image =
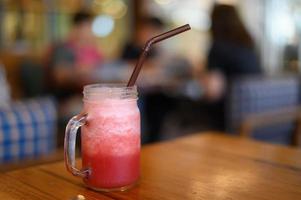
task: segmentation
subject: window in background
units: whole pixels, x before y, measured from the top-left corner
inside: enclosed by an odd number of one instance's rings
[[[294,0],[285,1],[281,0],[271,0],[265,2],[265,39],[263,49],[263,58],[265,66],[272,72],[278,72],[283,70],[284,67],[287,70],[296,72],[296,71],[300,72],[300,58],[298,55],[300,51],[300,41],[301,31],[300,27],[301,9],[301,5],[300,1]]]

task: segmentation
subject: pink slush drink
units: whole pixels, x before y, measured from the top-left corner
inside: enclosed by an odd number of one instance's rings
[[[139,161],[140,163],[140,114],[138,109],[136,100],[120,99],[104,99],[97,101],[84,101],[84,112],[88,113],[87,122],[82,128],[82,162],[83,168],[90,168],[90,175],[83,181],[90,187],[96,189],[113,189],[128,186],[133,184],[138,180],[140,172]]]

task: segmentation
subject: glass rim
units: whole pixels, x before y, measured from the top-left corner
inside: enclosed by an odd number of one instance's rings
[[[90,84],[83,87],[83,92],[93,92],[93,90],[103,89],[104,88],[108,88],[112,91],[117,91],[115,92],[121,91],[119,92],[123,91],[136,90],[137,88],[137,86],[136,85],[128,87],[126,84],[120,83],[100,83],[96,84]]]
[[[104,98],[108,97],[108,98],[112,97],[116,98],[118,96],[123,99],[128,99],[137,98],[138,93],[137,91],[137,87],[136,85],[128,87],[124,84],[120,83],[101,83],[97,84],[92,84],[84,86],[83,90],[84,98],[85,100],[93,98],[101,97]]]

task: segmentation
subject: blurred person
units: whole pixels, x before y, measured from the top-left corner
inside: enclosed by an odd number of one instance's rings
[[[215,4],[211,14],[211,31],[212,43],[209,51],[207,63],[208,74],[202,77],[205,77],[202,82],[205,88],[208,99],[214,101],[222,98],[225,92],[227,83],[237,76],[256,74],[261,74],[262,70],[256,53],[254,41],[244,25],[235,7],[231,5]]]
[[[72,27],[66,39],[53,45],[48,53],[47,64],[47,80],[48,91],[57,98],[59,109],[59,128],[64,128],[67,119],[76,114],[81,110],[82,99],[81,94],[84,85],[91,84],[94,80],[94,74],[100,68],[103,61],[103,56],[96,45],[97,43],[96,38],[92,32],[92,24],[93,16],[89,13],[85,11],[79,11],[72,16]]]
[[[212,21],[211,29],[212,43],[211,48],[209,52],[208,59],[208,69],[212,71],[213,70],[217,70],[221,72],[225,77],[229,79],[232,77],[239,75],[252,74],[256,74],[261,73],[261,67],[256,53],[254,41],[241,20],[237,11],[235,7],[230,5],[218,5],[218,4],[214,6],[211,16],[211,23]]]
[[[49,82],[51,90],[59,99],[67,98],[81,91],[82,90],[82,86],[90,83],[94,70],[99,67],[103,60],[103,57],[96,45],[97,44],[96,37],[93,35],[91,27],[93,18],[92,15],[85,11],[80,11],[75,13],[72,19],[73,26],[65,41],[55,44],[52,48],[49,57],[49,62],[50,80]]]
[[[138,23],[137,32],[134,38],[124,46],[123,51],[122,49],[121,59],[124,60],[131,62],[135,62],[138,59],[141,52],[147,40],[154,36],[159,34],[163,31],[165,26],[163,21],[159,18],[151,16],[147,16],[149,17],[145,17]],[[158,54],[158,48],[153,46],[148,55],[148,59],[155,58]]]
[[[142,118],[142,125],[143,133],[142,138],[143,142],[153,142],[160,139],[160,133],[163,122],[166,115],[170,110],[172,99],[162,92],[161,88],[162,86],[162,79],[164,59],[161,49],[155,44],[150,50],[146,59],[138,80],[139,84],[143,89],[140,94],[139,99],[139,106],[141,110]],[[121,53],[120,58],[124,61],[128,62],[133,68],[140,55],[147,40],[155,36],[164,32],[165,24],[161,19],[153,16],[145,16],[138,22],[136,34],[134,36],[130,41],[126,43]]]
[[[208,54],[207,67],[207,72],[201,75],[201,85],[203,86],[205,93],[205,100],[203,103],[203,108],[204,118],[209,118],[210,123],[209,127],[220,130],[224,130],[225,101],[225,96],[227,92],[227,87],[235,77],[240,77],[238,76],[261,74],[262,70],[257,55],[256,56],[255,44],[251,36],[244,25],[235,7],[231,5],[215,4],[211,14],[211,29],[212,43]]]
[[[169,55],[167,48],[160,48],[160,44],[154,44],[151,48],[148,53],[141,72],[138,80],[139,84],[149,88],[154,87],[161,87],[168,84],[180,82],[178,79],[184,79],[188,76],[191,76],[192,66],[188,59],[180,55]],[[143,18],[139,21],[136,33],[132,40],[126,43],[122,51],[120,58],[124,61],[129,62],[130,65],[134,67],[147,41],[157,35],[162,34],[165,30],[165,23],[162,19],[152,16],[148,16]]]
[[[137,30],[132,39],[126,43],[122,50],[120,58],[131,66],[134,67],[140,55],[143,50],[145,43],[151,38],[155,36],[164,32],[165,24],[162,19],[154,16],[146,16],[139,20],[137,26]],[[144,66],[141,73],[140,72],[140,77],[138,81],[140,85],[149,86],[153,86],[158,83],[153,81],[155,76],[157,80],[158,79],[162,79],[162,71],[163,73],[162,66],[163,62],[162,62],[164,58],[162,50],[159,45],[153,45],[149,51],[144,63]]]

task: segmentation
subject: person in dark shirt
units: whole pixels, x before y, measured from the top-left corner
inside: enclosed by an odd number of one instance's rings
[[[159,140],[161,136],[160,130],[161,132],[162,125],[166,115],[170,111],[171,103],[172,105],[170,98],[165,95],[161,90],[157,90],[155,86],[155,89],[145,91],[145,87],[142,94],[140,92],[139,99],[139,106],[142,111],[142,126],[146,125],[142,134],[143,142],[153,142]],[[131,65],[134,66],[140,55],[146,42],[151,38],[157,35],[162,33],[165,27],[164,23],[161,19],[152,16],[148,16],[144,17],[138,22],[137,31],[132,40],[125,44],[121,54],[121,59],[127,62]],[[159,47],[155,45],[150,50],[145,61],[140,77],[153,77],[153,79],[158,78],[153,74],[157,74],[161,70],[158,66],[162,60],[162,54]],[[141,83],[145,85],[145,82]]]
[[[211,31],[212,43],[209,51],[207,63],[207,73],[201,75],[201,82],[205,92],[205,99],[203,103],[203,108],[202,112],[209,125],[210,129],[225,130],[225,96],[227,93],[227,87],[235,77],[249,75],[261,74],[262,70],[256,53],[254,41],[248,32],[239,16],[239,15],[235,7],[230,5],[216,4],[213,9],[211,16]]]
[[[256,55],[253,49],[248,48],[227,42],[219,41],[215,41],[212,46],[208,58],[208,69],[211,71],[215,70],[219,70],[226,78],[229,78],[241,75],[253,74],[257,74],[261,73],[261,69]]]
[[[150,16],[151,17],[145,17],[138,23],[138,27],[137,32],[134,38],[124,46],[123,51],[122,49],[121,59],[124,60],[131,62],[135,62],[138,58],[141,52],[144,45],[147,41],[147,40],[156,35],[162,32],[164,25],[163,21],[159,18]],[[148,55],[147,59],[154,58],[158,54],[158,50],[156,47],[152,47]]]
[[[203,85],[206,91],[206,97],[212,101],[217,101],[222,98],[226,91],[227,86],[235,77],[239,76],[255,74],[261,74],[262,70],[256,53],[254,41],[242,22],[237,11],[234,6],[220,4],[216,4],[213,9],[211,16],[211,28],[212,44],[208,56],[207,67],[208,73],[202,76],[203,78]]]
[[[228,79],[234,76],[250,74],[258,74],[262,72],[260,64],[256,54],[255,47],[254,43],[250,35],[245,27],[242,22],[239,16],[237,11],[234,6],[218,4],[214,6],[211,16],[211,24],[212,45],[209,52],[208,59],[208,71],[218,70]]]

